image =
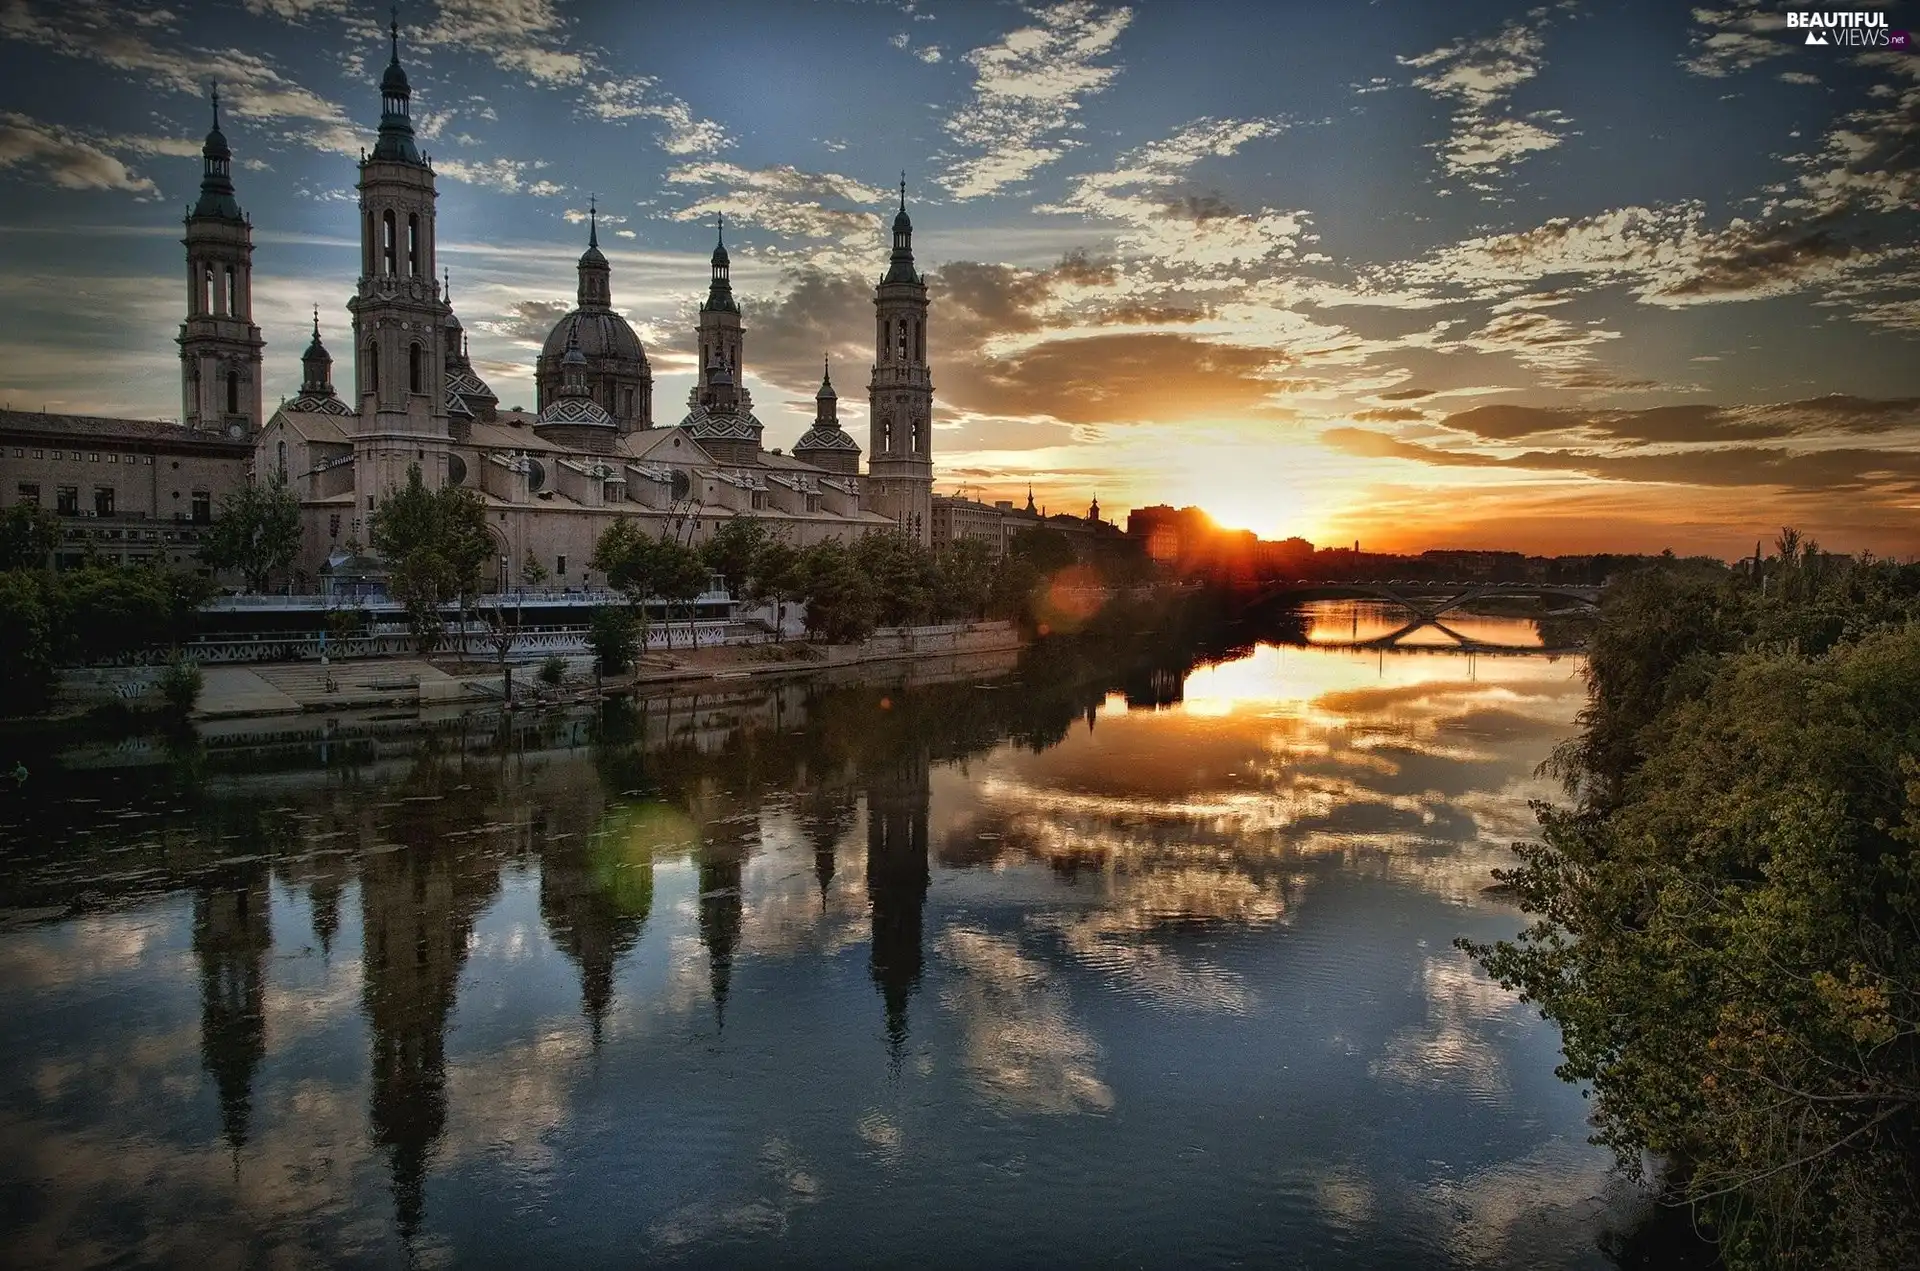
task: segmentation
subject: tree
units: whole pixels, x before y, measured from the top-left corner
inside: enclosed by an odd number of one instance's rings
[[[958,616],[973,620],[982,617],[992,589],[995,567],[992,550],[984,540],[963,536],[948,544],[936,554],[935,609],[941,616]]]
[[[55,584],[53,576],[27,570],[0,571],[0,665],[7,669],[0,677],[0,715],[28,714],[44,709],[51,699],[55,678],[55,617],[48,593]]]
[[[242,575],[249,591],[265,591],[271,574],[289,569],[298,552],[301,534],[299,502],[283,480],[276,477],[266,484],[250,481],[236,488],[222,500],[220,514],[215,520],[201,554],[203,560],[217,570],[234,570]]]
[[[661,540],[660,544],[656,594],[667,603],[667,622],[668,644],[671,648],[671,628],[672,606],[677,603],[683,606],[689,626],[689,642],[698,643],[694,627],[694,603],[707,587],[710,576],[708,567],[696,551],[673,540]]]
[[[47,566],[60,538],[59,523],[53,515],[34,505],[20,504],[8,509],[0,519],[0,570],[37,569]]]
[[[775,538],[763,520],[750,516],[735,516],[724,522],[698,550],[700,558],[713,572],[723,575],[735,595],[745,598],[752,589],[759,570],[759,559]]]
[[[876,609],[875,621],[881,625],[902,626],[926,621],[933,612],[937,579],[932,554],[915,539],[895,530],[863,535],[849,549],[855,566],[869,580]]]
[[[612,606],[598,606],[591,612],[589,639],[602,670],[610,675],[624,671],[633,663],[635,652],[635,624],[630,611]]]
[[[646,533],[634,519],[616,520],[602,533],[588,562],[590,567],[603,573],[611,587],[623,593],[635,610],[639,628],[641,651],[647,650],[650,625],[649,601],[659,593],[659,588],[669,566],[667,554],[670,542]]]
[[[862,640],[871,632],[877,620],[878,606],[874,582],[860,567],[850,550],[835,539],[806,548],[796,569],[807,608],[806,623],[809,634],[822,636],[830,642],[843,643]]]
[[[520,581],[524,587],[538,587],[548,579],[549,573],[534,556],[532,549],[527,548],[519,573]]]
[[[393,593],[406,607],[416,643],[422,654],[433,650],[443,631],[439,610],[450,600],[458,600],[463,646],[467,600],[479,591],[482,568],[493,552],[485,524],[484,505],[472,491],[453,485],[429,492],[426,488],[418,465],[409,467],[407,485],[386,498],[372,516],[370,544],[388,562]]]
[[[1621,579],[1609,590],[1591,649],[1582,736],[1555,758],[1575,800],[1570,808],[1540,808],[1542,841],[1518,845],[1519,866],[1500,875],[1535,921],[1513,942],[1470,947],[1494,975],[1560,1024],[1568,1079],[1593,1085],[1598,1136],[1631,1164],[1650,1152],[1671,1163],[1670,1181],[1717,1233],[1729,1267],[1920,1266],[1920,1165],[1911,1148],[1920,1129],[1920,945],[1912,939],[1920,906],[1920,691],[1920,581],[1886,563],[1827,558],[1804,588],[1759,590],[1745,576],[1689,577],[1679,565]],[[1782,561],[1809,555],[1799,536],[1782,533]]]
[[[801,567],[801,553],[787,542],[776,540],[767,544],[761,553],[757,565],[753,591],[748,598],[756,603],[771,603],[773,610],[773,635],[777,640],[784,633],[784,609],[787,604],[804,598],[805,581]]]

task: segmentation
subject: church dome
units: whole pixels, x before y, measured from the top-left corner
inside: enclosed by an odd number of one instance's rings
[[[535,428],[540,429],[558,425],[614,428],[614,421],[605,410],[588,397],[558,397],[541,410],[535,422]]]
[[[640,339],[624,317],[610,310],[576,309],[560,320],[551,330],[542,348],[541,361],[552,359],[556,365],[566,352],[570,330],[576,330],[579,350],[590,363],[599,359],[618,359],[644,363],[646,359]]]
[[[805,432],[792,449],[797,457],[803,452],[824,451],[837,451],[850,452],[856,455],[860,452],[860,446],[843,428],[816,426]]]

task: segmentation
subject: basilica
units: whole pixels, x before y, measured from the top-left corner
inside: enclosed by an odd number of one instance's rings
[[[416,144],[397,30],[381,85],[382,113],[376,140],[358,167],[360,274],[350,308],[353,366],[338,385],[316,311],[299,391],[262,423],[262,339],[251,315],[251,226],[235,199],[229,147],[216,121],[205,142],[202,192],[185,224],[190,298],[180,337],[186,428],[198,434],[251,439],[254,479],[283,479],[300,499],[305,530],[295,576],[312,581],[365,545],[379,504],[418,467],[429,486],[464,485],[482,500],[495,549],[488,585],[511,584],[531,561],[557,585],[579,586],[599,535],[617,518],[638,518],[663,535],[697,543],[733,515],[761,517],[796,546],[888,529],[932,542],[932,388],[927,352],[928,290],[915,265],[903,183],[887,269],[877,285],[868,453],[841,425],[830,370],[822,375],[813,424],[786,450],[769,448],[744,379],[746,334],[723,236],[712,255],[708,290],[697,323],[698,380],[677,423],[656,420],[651,369],[640,338],[614,306],[612,271],[592,217],[578,271],[576,306],[552,328],[536,361],[536,411],[505,410],[469,359],[466,338],[436,263],[435,172]]]

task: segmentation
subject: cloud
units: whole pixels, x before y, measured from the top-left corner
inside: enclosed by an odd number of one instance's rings
[[[530,300],[509,303],[502,318],[482,321],[477,324],[480,329],[497,336],[536,347],[542,345],[557,323],[573,309],[571,302]]]
[[[1632,410],[1492,404],[1449,415],[1441,421],[1447,427],[1483,440],[1508,442],[1552,433],[1587,441],[1607,441],[1638,445],[1701,443],[1787,438],[1810,439],[1895,433],[1920,428],[1920,398],[1866,399],[1841,394],[1799,401],[1745,406],[1686,404]]]
[[[1786,30],[1786,15],[1778,8],[1763,5],[1762,0],[1736,0],[1730,7],[1718,9],[1696,8],[1691,11],[1698,28],[1691,38],[1693,53],[1681,62],[1692,74],[1720,79],[1751,68],[1791,50],[1792,45],[1773,36]]]
[[[1471,40],[1462,40],[1417,56],[1397,58],[1401,65],[1425,72],[1412,80],[1413,86],[1455,106],[1450,136],[1436,144],[1449,173],[1482,190],[1493,188],[1485,177],[1532,154],[1559,146],[1570,120],[1558,110],[1540,110],[1520,117],[1512,113],[1509,102],[1516,88],[1537,76],[1545,61],[1544,13],[1536,10],[1532,27],[1521,21],[1509,22],[1497,35]]]
[[[1525,310],[1496,314],[1476,332],[1455,342],[1438,346],[1444,349],[1462,349],[1485,353],[1510,353],[1526,366],[1561,368],[1586,362],[1594,346],[1619,338],[1620,332],[1601,329],[1594,325],[1582,326],[1549,314]]]
[[[565,48],[565,25],[551,0],[439,0],[435,22],[418,36],[425,45],[464,48],[491,58],[501,69],[523,74],[532,82],[548,85],[579,83],[593,63],[586,54]]]
[[[70,190],[115,190],[143,196],[157,196],[158,190],[153,181],[130,170],[125,163],[97,145],[65,129],[39,122],[21,114],[0,112],[0,168],[36,173],[42,180],[58,188]]]
[[[956,199],[987,197],[1025,179],[1069,150],[1082,100],[1103,90],[1118,72],[1116,67],[1095,64],[1110,51],[1133,19],[1130,7],[1104,9],[1086,0],[1067,1],[1028,10],[1035,24],[1010,32],[998,42],[971,50],[963,58],[976,72],[972,97],[945,121],[945,130],[969,155],[955,161],[938,180]]]
[[[711,155],[734,144],[721,124],[695,115],[688,103],[659,89],[656,79],[645,76],[611,78],[589,86],[585,112],[603,121],[617,123],[632,119],[653,119],[662,125],[660,144],[663,150],[674,156]]]
[[[1071,212],[1124,225],[1117,242],[1123,251],[1175,268],[1228,268],[1259,261],[1290,258],[1303,233],[1305,213],[1264,209],[1243,214],[1217,194],[1182,190],[1193,168],[1206,159],[1231,156],[1251,142],[1277,135],[1285,125],[1270,119],[1225,120],[1202,117],[1163,139],[1123,155],[1114,169],[1076,176],[1064,201],[1039,211]]]
[[[776,165],[755,169],[725,162],[707,161],[680,165],[666,175],[670,185],[722,187],[671,214],[675,220],[700,221],[724,212],[731,219],[788,235],[827,240],[869,253],[881,239],[882,223],[878,213],[827,203],[885,204],[894,193],[840,174],[807,172],[791,165]]]
[[[442,159],[435,160],[435,171],[440,175],[466,183],[506,193],[524,193],[539,197],[550,197],[563,193],[566,187],[548,179],[531,177],[534,173],[548,166],[545,160],[525,161],[503,158],[470,162],[457,159]]]
[[[1426,419],[1426,413],[1417,409],[1405,407],[1390,407],[1388,408],[1369,408],[1354,412],[1350,417],[1358,421],[1387,423],[1417,421]]]

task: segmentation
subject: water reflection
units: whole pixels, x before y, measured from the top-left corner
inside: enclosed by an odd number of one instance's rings
[[[0,1234],[28,1265],[180,1261],[222,1251],[239,1261],[527,1261],[557,1248],[591,1264],[653,1255],[691,1263],[1009,1265],[1081,1260],[1575,1266],[1592,1262],[1605,1159],[1585,1144],[1579,1097],[1553,1080],[1554,1035],[1448,947],[1452,936],[1508,934],[1519,916],[1482,890],[1541,788],[1531,770],[1567,727],[1581,690],[1568,661],[1350,654],[1266,646],[1203,662],[1153,646],[1026,663],[917,667],[891,683],[690,690],[583,717],[453,720],[427,739],[379,721],[315,726],[311,737],[212,733],[192,766],[134,751],[77,754],[6,811],[0,1000],[20,1039],[0,1060],[0,1186],[29,1199],[0,1212]]]

